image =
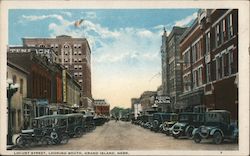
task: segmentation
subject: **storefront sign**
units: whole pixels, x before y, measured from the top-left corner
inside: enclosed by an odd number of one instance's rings
[[[170,97],[168,96],[156,96],[155,103],[158,104],[162,104],[167,103],[165,104],[170,104]]]

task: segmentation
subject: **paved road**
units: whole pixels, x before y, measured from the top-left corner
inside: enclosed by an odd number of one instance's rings
[[[115,121],[111,121],[101,126],[97,127],[93,132],[86,134],[80,138],[73,138],[69,140],[68,144],[62,145],[45,146],[41,147],[35,147],[31,149],[39,150],[43,149],[50,150],[238,150],[238,144],[233,144],[228,142],[220,145],[215,145],[208,142],[204,142],[200,144],[195,143],[191,140],[183,138],[177,140],[172,137],[167,136],[161,133],[155,133],[149,130],[143,128],[136,125],[133,125],[129,122],[124,122],[120,121],[116,122]]]

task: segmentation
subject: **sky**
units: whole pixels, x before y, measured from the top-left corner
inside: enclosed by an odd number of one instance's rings
[[[69,35],[73,37],[85,37],[89,42],[92,54],[92,94],[94,99],[105,99],[110,103],[111,107],[117,106],[127,108],[131,106],[131,98],[139,98],[144,91],[156,91],[161,84],[161,57],[160,53],[161,41],[161,36],[163,33],[163,27],[166,27],[167,34],[171,32],[173,26],[189,26],[196,17],[198,9],[53,9],[49,10],[43,9],[11,9],[9,12],[9,45],[22,45],[21,37],[55,37],[59,35]],[[83,21],[79,27],[75,27],[74,22],[83,19]]]

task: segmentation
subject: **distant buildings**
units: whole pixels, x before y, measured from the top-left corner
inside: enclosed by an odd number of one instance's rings
[[[81,92],[80,107],[83,107],[88,109],[93,110],[92,100],[91,83],[91,51],[88,42],[85,38],[72,38],[71,36],[61,35],[62,36],[58,36],[55,38],[23,38],[23,45],[26,47],[38,47],[51,48],[55,53],[58,57],[57,62],[58,63],[64,66],[70,74],[74,76],[74,77],[81,85]]]
[[[102,115],[109,116],[110,114],[110,104],[104,99],[95,99],[94,102],[94,108],[96,115]]]

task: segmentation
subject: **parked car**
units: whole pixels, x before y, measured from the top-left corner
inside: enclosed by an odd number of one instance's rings
[[[97,117],[92,118],[94,119],[95,126],[100,126],[104,124],[104,123],[108,120],[104,117],[99,116]]]
[[[94,116],[92,115],[84,115],[83,117],[85,128],[87,132],[94,130],[96,128],[94,120]]]
[[[204,124],[204,113],[186,112],[182,112],[184,113],[179,113],[179,117],[178,122],[173,125],[171,129],[171,133],[173,137],[177,139],[178,138],[181,136],[183,136],[192,137],[192,133],[194,129]]]
[[[80,113],[72,113],[74,114],[69,114],[65,115],[67,118],[67,131],[70,137],[81,137],[86,130],[85,128],[85,124],[83,119],[83,115]]]
[[[22,130],[22,133],[17,137],[16,141],[16,145],[19,147],[28,147],[34,145],[55,144],[65,144],[68,142],[69,138],[67,131],[68,126],[67,121],[67,117],[64,115],[48,115],[44,116],[38,117],[32,120],[32,128],[30,129]]]
[[[176,114],[170,113],[154,113],[153,116],[152,130],[156,132],[161,131],[163,132],[163,123],[167,121],[171,121],[173,116],[177,115]]]
[[[196,143],[200,143],[202,139],[212,139],[214,144],[221,144],[225,138],[233,141],[236,142],[238,141],[238,128],[237,123],[233,122],[232,124],[230,121],[230,112],[229,112],[225,110],[212,110],[210,111],[205,113],[205,121],[204,125],[201,126],[193,131],[193,139]]]
[[[162,125],[163,134],[164,132],[166,135],[170,135],[171,133],[171,129],[174,124],[178,121],[178,114],[174,113],[168,113],[168,118],[167,116],[166,120]]]

